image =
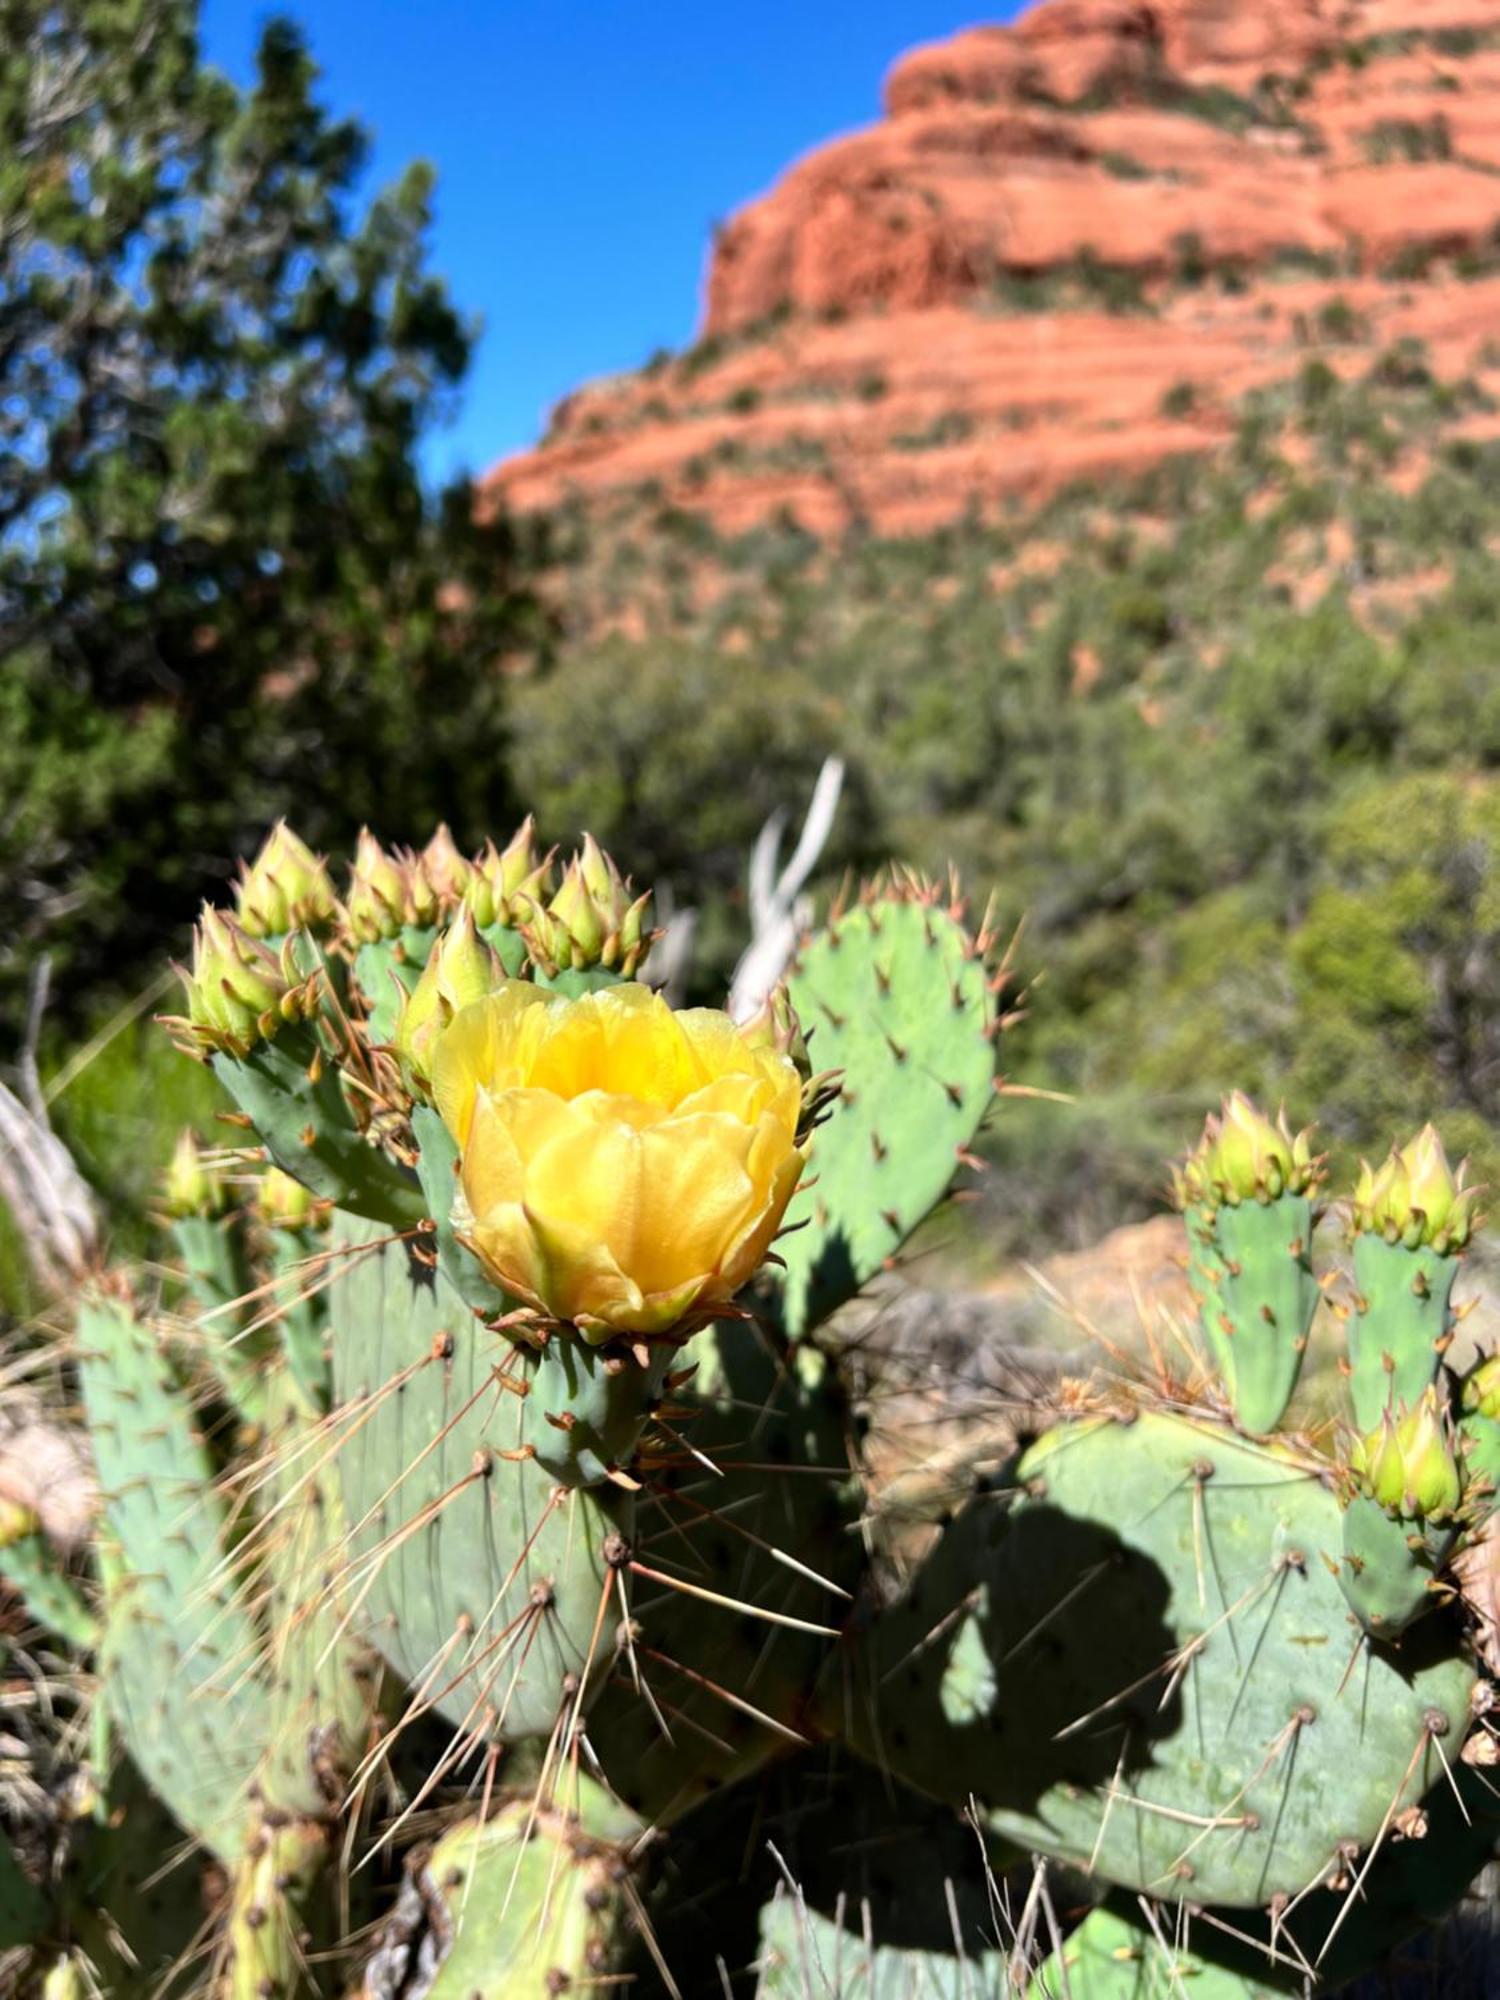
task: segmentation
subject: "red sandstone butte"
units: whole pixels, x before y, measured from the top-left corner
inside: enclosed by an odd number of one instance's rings
[[[789,513],[818,533],[861,519],[882,532],[909,532],[1212,445],[1229,433],[1233,402],[1255,384],[1294,375],[1314,350],[1338,362],[1405,337],[1426,340],[1440,369],[1484,371],[1500,334],[1500,0],[1042,0],[1011,27],[977,27],[904,56],[887,77],[881,121],[815,149],[719,231],[708,263],[702,340],[685,355],[579,390],[558,407],[543,443],[493,469],[483,491],[514,512],[669,501],[734,531]]]

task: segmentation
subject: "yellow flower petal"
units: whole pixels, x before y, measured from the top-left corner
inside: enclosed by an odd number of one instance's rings
[[[670,1120],[641,1134],[643,1196],[629,1268],[645,1292],[667,1291],[714,1272],[725,1244],[737,1237],[761,1201],[745,1165],[753,1134],[745,1125],[717,1113]]]
[[[698,1304],[729,1298],[752,1276],[768,1249],[803,1167],[795,1142],[802,1090],[794,1064],[775,1050],[752,1047],[728,1016],[703,1009],[675,1015],[656,994],[628,982],[572,1001],[517,984],[460,1011],[434,1047],[433,1080],[438,1109],[461,1148],[463,1190],[473,1221],[471,1241],[492,1274],[507,1290],[602,1340],[617,1332],[665,1330]]]
[[[550,997],[524,982],[514,981],[504,988],[460,1010],[435,1042],[432,1059],[432,1078],[435,1101],[441,1117],[461,1149],[467,1144],[476,1090],[481,1082],[493,1093],[527,1084],[535,1050],[545,1031]]]

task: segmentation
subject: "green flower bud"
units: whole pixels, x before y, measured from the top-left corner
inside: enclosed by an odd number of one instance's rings
[[[440,824],[420,856],[423,875],[437,896],[441,908],[450,908],[460,900],[476,873],[475,865],[460,852],[445,821]]]
[[[614,863],[587,834],[582,849],[568,864],[559,887],[545,907],[519,893],[513,901],[521,916],[519,927],[536,964],[549,973],[598,965],[617,970],[624,979],[633,976],[652,941],[648,926],[651,899],[649,893],[631,901],[629,884],[621,877]]]
[[[535,847],[535,818],[529,814],[503,850],[497,850],[489,840],[477,861],[466,895],[481,930],[496,921],[511,927],[534,907],[544,905],[551,892],[553,850],[539,857]]]
[[[1199,1147],[1171,1172],[1174,1197],[1180,1208],[1233,1206],[1244,1200],[1274,1201],[1287,1191],[1300,1194],[1311,1190],[1322,1176],[1321,1160],[1312,1151],[1310,1129],[1292,1136],[1282,1110],[1273,1124],[1243,1092],[1236,1091],[1224,1099],[1219,1113],[1208,1116]]]
[[[783,981],[773,989],[755,1015],[741,1025],[741,1032],[752,1047],[774,1049],[790,1058],[806,1082],[811,1076],[810,1060],[801,1022],[791,1001],[787,986]]]
[[[324,861],[307,847],[282,819],[278,821],[252,864],[244,872],[236,891],[239,922],[248,935],[261,938],[283,935],[301,929],[316,931],[330,925],[338,910],[335,892]]]
[[[260,1221],[269,1228],[288,1230],[324,1226],[331,1215],[331,1203],[317,1199],[304,1185],[273,1164],[267,1168],[260,1181],[254,1205]]]
[[[221,1173],[207,1162],[192,1129],[186,1127],[180,1134],[164,1177],[162,1192],[164,1213],[173,1220],[199,1216],[212,1218],[221,1215],[229,1205],[229,1193]]]
[[[506,976],[494,951],[479,937],[472,910],[465,904],[452,924],[435,943],[424,968],[401,1013],[392,1041],[410,1081],[424,1094],[430,1078],[430,1051],[437,1037],[462,1007],[482,998],[504,985]]]
[[[346,905],[351,931],[358,942],[376,942],[397,936],[405,919],[405,893],[401,869],[366,827],[361,829],[351,873]]]
[[[1462,1386],[1462,1406],[1465,1412],[1477,1414],[1489,1419],[1500,1419],[1500,1355],[1491,1355],[1475,1367],[1465,1379]]]
[[[1405,1147],[1395,1149],[1376,1171],[1363,1161],[1350,1212],[1354,1231],[1376,1233],[1414,1249],[1424,1244],[1445,1255],[1463,1249],[1477,1225],[1478,1189],[1465,1187],[1463,1165],[1456,1176],[1450,1167],[1439,1134],[1429,1122]]]
[[[1359,1484],[1389,1512],[1407,1519],[1439,1517],[1457,1512],[1462,1496],[1462,1483],[1454,1443],[1435,1388],[1428,1387],[1414,1409],[1395,1416],[1388,1413],[1377,1428],[1356,1445],[1349,1464]]]
[[[294,941],[288,940],[279,959],[263,944],[247,935],[232,917],[205,904],[195,936],[192,970],[183,974],[187,997],[187,1026],[200,1045],[243,1057],[258,1041],[272,1037],[282,1023],[304,1018],[312,1009],[316,981],[303,981],[290,955]]]

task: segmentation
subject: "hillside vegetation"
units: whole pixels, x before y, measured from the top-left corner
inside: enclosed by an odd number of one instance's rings
[[[1289,1100],[1341,1151],[1376,1148],[1429,1109],[1487,1177],[1500,1169],[1491,1123],[1500,1104],[1500,496],[1496,404],[1481,379],[1439,380],[1410,343],[1341,374],[1314,352],[1294,381],[1250,396],[1224,455],[1166,464],[1133,484],[1075,489],[1010,526],[961,525],[924,539],[817,541],[790,520],[732,539],[682,509],[555,520],[553,584],[577,627],[555,671],[518,688],[512,706],[515,779],[559,837],[585,815],[632,865],[709,908],[703,972],[718,972],[738,930],[732,909],[747,845],[769,806],[796,799],[826,750],[851,764],[835,866],[902,854],[938,869],[953,859],[980,895],[992,885],[1003,922],[1026,923],[1021,963],[1044,978],[1009,1064],[1027,1083],[1075,1094],[1076,1107],[1010,1105],[998,1126],[994,1218],[1009,1244],[1080,1240],[1154,1198],[1160,1158],[1231,1081]]]

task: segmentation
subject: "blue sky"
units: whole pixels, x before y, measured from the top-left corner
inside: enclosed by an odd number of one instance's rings
[[[324,72],[323,97],[336,112],[358,116],[375,134],[375,173],[386,178],[413,156],[431,158],[440,174],[433,260],[463,308],[481,315],[485,326],[456,422],[428,445],[430,474],[482,468],[538,435],[546,407],[585,378],[634,366],[658,346],[679,347],[692,339],[708,231],[815,142],[876,117],[882,76],[897,54],[976,19],[1003,19],[1015,8],[1000,3],[971,16],[957,0],[762,0],[752,10],[712,0],[468,0],[291,0]],[[277,9],[257,0],[203,0],[203,36],[208,57],[244,81],[260,23]]]

